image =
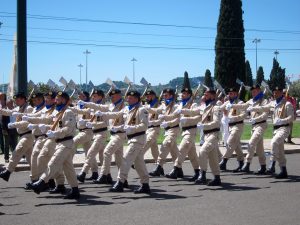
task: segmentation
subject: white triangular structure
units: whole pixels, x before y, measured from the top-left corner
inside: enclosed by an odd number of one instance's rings
[[[16,92],[17,90],[18,81],[17,76],[17,68],[18,70],[17,61],[17,38],[15,33],[14,40],[13,57],[12,70],[9,79],[9,83],[7,89],[7,95],[8,99],[11,99]]]

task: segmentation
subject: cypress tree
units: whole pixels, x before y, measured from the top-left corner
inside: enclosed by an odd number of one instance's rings
[[[256,79],[256,84],[259,84],[259,86],[264,79],[264,73],[263,68],[261,65],[258,69]]]
[[[285,88],[285,69],[282,69],[279,64],[277,60],[274,57],[273,60],[273,66],[270,75],[269,85],[271,89],[271,90],[275,88],[277,86],[281,88]]]
[[[245,71],[246,69],[246,73],[245,78],[246,76],[245,84],[249,86],[252,86],[253,85],[253,81],[252,72],[249,61],[247,59],[246,63],[245,67],[246,65]]]
[[[221,0],[219,20],[217,26],[217,34],[215,44],[215,50],[216,54],[215,59],[215,72],[214,76],[217,81],[225,88],[236,86],[236,78],[238,78],[245,83],[245,56],[244,45],[245,47],[244,38],[244,28],[242,14],[243,14],[242,7],[242,0]]]
[[[205,71],[204,84],[209,87],[213,87],[213,81],[211,75],[211,73],[209,69],[208,69]]]

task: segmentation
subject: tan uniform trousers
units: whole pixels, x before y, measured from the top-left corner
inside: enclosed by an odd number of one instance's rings
[[[213,133],[205,134],[204,141],[205,139],[205,143],[201,146],[199,156],[200,169],[203,171],[207,171],[208,161],[213,175],[220,175],[219,161],[218,157],[219,145],[218,147],[219,136],[219,132],[211,132]]]
[[[68,140],[60,143],[57,143],[56,146],[55,152],[53,156],[50,161],[49,161],[47,170],[42,174],[41,179],[45,181],[47,183],[51,178],[55,178],[61,174],[61,171],[63,171],[65,175],[69,185],[72,187],[78,187],[78,183],[75,170],[73,164],[73,157],[76,150],[73,140]]]
[[[256,129],[252,129],[252,134],[248,144],[248,152],[246,156],[246,162],[252,163],[251,162],[252,160],[256,149],[256,153],[258,156],[259,161],[260,165],[266,165],[266,158],[264,152],[263,135],[265,131],[266,127],[267,126],[258,126],[254,128]]]
[[[280,167],[286,166],[286,160],[284,150],[284,140],[288,137],[290,132],[290,128],[288,127],[281,127],[274,132],[274,135],[271,141],[271,155],[270,160],[273,161],[278,161]]]
[[[89,150],[88,151],[85,162],[81,171],[87,173],[91,167],[91,165],[97,164],[96,158],[97,154],[99,154],[102,160],[100,160],[100,165],[102,165],[103,161],[103,154],[106,144],[107,135],[107,131],[102,131],[104,132],[101,132],[94,134],[94,136],[92,144]],[[97,165],[97,170],[93,170],[92,168],[92,172],[98,172],[98,167]]]
[[[234,151],[236,152],[238,162],[239,161],[243,161],[244,159],[244,157],[241,145],[241,136],[243,132],[243,124],[238,124],[229,129],[229,136],[227,140],[226,149],[225,153],[223,156],[223,158],[227,158],[227,159],[231,157]]]
[[[41,173],[38,169],[38,157],[45,143],[46,139],[46,137],[45,136],[41,136],[36,139],[32,152],[31,159],[31,176],[30,174],[31,180],[38,180],[39,177]]]
[[[157,162],[159,154],[158,143],[157,145],[157,140],[159,136],[160,131],[160,127],[155,127],[157,128],[149,128],[146,133],[147,138],[146,140],[146,144],[144,146],[144,150],[143,148],[144,154],[145,154],[149,148],[151,149],[151,153],[154,160]]]
[[[85,161],[86,159],[88,150],[90,149],[92,143],[93,135],[92,129],[87,129],[82,131],[81,131],[73,138],[75,146],[82,145],[85,153]],[[91,166],[90,166],[92,171],[97,171],[98,169],[97,161],[95,160]]]
[[[141,182],[141,184],[145,183],[149,183],[149,177],[144,159],[144,157],[143,144],[135,142],[134,142],[129,143],[129,144],[120,168],[118,174],[118,179],[122,182],[124,183],[128,176],[129,171],[132,165],[134,164],[135,169],[140,178]]]
[[[29,133],[22,136],[21,136],[15,149],[12,153],[12,155],[9,161],[8,168],[7,166],[8,171],[13,172],[23,155],[26,157],[27,162],[31,165],[31,157],[34,140],[32,133]]]
[[[188,134],[184,135],[182,140],[179,146],[179,149],[178,156],[175,162],[175,166],[181,168],[184,161],[187,155],[188,155],[189,158],[194,169],[198,169],[199,167],[199,158],[197,155],[195,143],[196,133],[195,131],[194,134]]]
[[[111,135],[109,143],[106,146],[104,150],[104,157],[103,164],[101,167],[100,175],[106,175],[110,174],[110,169],[112,157],[113,153],[115,156],[115,161],[118,168],[121,166],[123,158],[123,146],[126,139],[125,133],[116,133],[118,134]]]
[[[166,136],[162,144],[160,149],[160,153],[158,159],[158,164],[161,166],[163,166],[166,161],[166,158],[170,152],[172,159],[172,160],[174,163],[177,158],[179,150],[177,146],[177,142],[176,141],[180,131],[179,127],[175,128],[173,128],[167,131]]]

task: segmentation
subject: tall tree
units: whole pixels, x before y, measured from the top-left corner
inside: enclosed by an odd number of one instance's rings
[[[242,0],[221,0],[219,20],[217,26],[217,34],[215,44],[215,50],[216,54],[215,59],[215,72],[214,76],[217,81],[225,88],[236,86],[236,78],[238,78],[245,83],[245,56],[244,45],[245,47],[244,38],[244,28],[242,14],[243,14],[242,7]]]
[[[275,88],[277,86],[281,88],[285,88],[286,83],[285,80],[285,69],[281,68],[278,62],[274,57],[273,60],[273,66],[270,75],[269,85],[271,89]]]
[[[245,65],[246,66],[245,70],[246,74],[245,78],[246,76],[245,84],[249,86],[252,86],[253,85],[253,81],[252,72],[249,61],[247,59]]]
[[[263,80],[264,80],[264,73],[263,68],[261,65],[258,69],[256,77],[256,83],[260,85]]]
[[[205,71],[204,84],[209,87],[213,87],[213,82],[210,70],[208,69]]]

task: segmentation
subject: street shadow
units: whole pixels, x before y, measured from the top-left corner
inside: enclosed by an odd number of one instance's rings
[[[292,175],[288,175],[288,178],[284,179],[275,179],[275,178],[274,176],[274,181],[269,182],[272,183],[295,183],[300,182],[300,176]]]
[[[269,187],[262,187],[264,188],[259,187],[241,186],[231,183],[225,183],[223,182],[221,186],[205,186],[205,188],[202,188],[198,190],[201,191],[205,190],[216,191],[223,190],[228,191],[253,191],[265,188],[271,188]]]

